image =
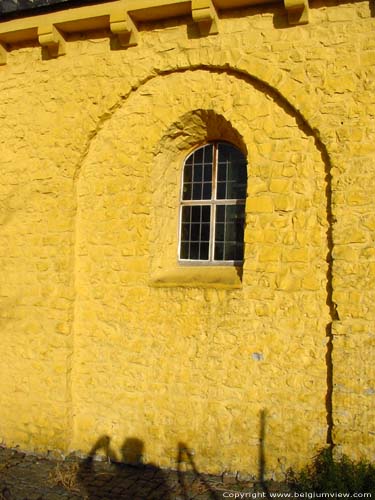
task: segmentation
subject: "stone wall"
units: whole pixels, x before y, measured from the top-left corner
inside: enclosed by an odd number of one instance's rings
[[[6,444],[41,450],[54,449],[88,451],[98,438],[108,434],[119,457],[125,439],[136,438],[144,443],[143,460],[174,468],[179,442],[193,451],[198,469],[208,472],[236,471],[257,473],[260,453],[264,450],[267,476],[280,477],[287,467],[301,467],[327,440],[354,458],[374,458],[374,313],[371,306],[374,295],[375,259],[374,243],[375,125],[374,85],[375,41],[374,20],[367,1],[340,5],[316,2],[310,9],[310,24],[289,27],[284,10],[274,5],[230,11],[219,17],[219,35],[201,37],[190,20],[183,18],[145,24],[140,29],[138,45],[124,50],[111,50],[108,33],[99,31],[68,37],[64,57],[41,58],[40,48],[29,42],[11,46],[7,66],[0,66],[1,168],[1,325],[3,357],[0,369],[0,436]],[[245,260],[241,275],[228,268],[205,269],[183,268],[177,264],[178,206],[182,162],[193,147],[213,138],[234,141],[248,157],[248,195],[246,203]]]

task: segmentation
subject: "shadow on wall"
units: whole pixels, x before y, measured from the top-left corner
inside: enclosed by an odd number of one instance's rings
[[[204,495],[205,500],[218,500],[223,498],[223,485],[216,491],[215,486],[219,481],[210,481],[210,476],[201,473],[198,469],[188,445],[182,442],[178,443],[177,454],[177,471],[163,470],[151,463],[143,464],[144,442],[136,438],[127,438],[121,449],[121,464],[118,457],[110,445],[111,437],[102,435],[97,441],[90,451],[89,456],[80,465],[76,480],[86,493],[85,500],[111,499],[122,500],[170,500],[174,499],[187,500]],[[266,414],[263,409],[260,414],[259,455],[258,486],[264,493],[262,498],[270,498],[265,478],[265,434]],[[99,450],[107,457],[107,463],[96,461],[95,456]],[[228,485],[228,490],[232,488]]]

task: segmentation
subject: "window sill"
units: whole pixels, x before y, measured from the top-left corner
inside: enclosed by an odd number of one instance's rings
[[[230,266],[180,266],[164,270],[154,272],[151,276],[150,285],[156,287],[176,287],[207,288],[237,289],[242,287],[242,267]]]

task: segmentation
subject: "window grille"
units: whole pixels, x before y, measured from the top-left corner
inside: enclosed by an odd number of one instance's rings
[[[180,214],[180,231],[179,260],[183,262],[193,261],[197,263],[229,263],[238,264],[243,262],[244,243],[245,205],[247,178],[247,162],[245,157],[239,149],[228,143],[222,142],[208,143],[194,151],[185,159],[182,180]]]

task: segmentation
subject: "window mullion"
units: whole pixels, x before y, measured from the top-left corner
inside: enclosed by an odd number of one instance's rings
[[[216,223],[215,225],[216,217],[216,205],[212,203],[211,208],[211,216],[212,222],[211,220],[210,237],[210,254],[209,256],[211,263],[214,259],[214,254],[215,234],[215,229]]]
[[[210,205],[210,201],[209,199],[207,200],[185,200],[181,201],[181,206],[197,206],[206,205]]]
[[[205,200],[185,200],[181,201],[181,206],[188,206],[213,205],[223,205],[221,204],[230,205],[243,205],[247,202],[246,201],[245,199],[226,199],[214,200],[210,201],[209,199]]]
[[[192,210],[190,210],[189,223],[189,240],[188,253],[188,257],[190,260],[191,252],[191,239],[192,221]]]
[[[181,203],[179,211],[179,225],[178,244],[178,259],[181,259],[182,239],[182,215],[183,207]]]
[[[211,216],[210,239],[210,246],[209,259],[211,262],[214,261],[215,236],[216,230],[216,206],[217,184],[217,170],[218,152],[218,148],[217,143],[213,143],[213,157],[212,180],[212,184],[211,207]]]

